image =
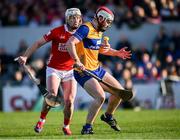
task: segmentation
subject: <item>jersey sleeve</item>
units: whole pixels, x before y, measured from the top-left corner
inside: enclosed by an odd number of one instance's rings
[[[77,38],[81,41],[82,40],[86,37],[87,37],[87,36],[89,32],[89,28],[85,25],[81,25],[73,35],[74,36]]]
[[[43,36],[46,41],[51,41],[52,40],[54,35],[54,31],[52,30],[50,31],[46,34]]]

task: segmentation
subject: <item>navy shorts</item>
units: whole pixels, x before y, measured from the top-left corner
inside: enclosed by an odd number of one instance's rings
[[[79,71],[74,70],[74,76],[77,82],[83,87],[85,82],[92,78],[93,77],[89,76],[82,72],[77,72]],[[99,67],[98,69],[91,71],[89,72],[91,72],[97,76],[102,79],[104,76],[106,72],[102,67]]]

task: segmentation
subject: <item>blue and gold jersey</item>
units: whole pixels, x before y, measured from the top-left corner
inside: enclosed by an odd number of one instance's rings
[[[90,70],[94,70],[98,68],[99,66],[98,56],[100,47],[101,46],[102,32],[98,32],[93,26],[91,22],[86,22],[85,24],[81,25],[75,33],[74,36],[80,40],[80,44],[79,42],[76,46],[76,49],[78,56],[80,59],[81,63],[83,63],[86,69]]]

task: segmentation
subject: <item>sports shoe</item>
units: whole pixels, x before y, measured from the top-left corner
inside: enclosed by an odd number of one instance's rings
[[[45,119],[40,119],[37,123],[35,127],[34,126],[34,131],[38,133],[40,133],[42,131],[43,127],[43,126],[45,123]]]
[[[84,125],[83,128],[81,132],[82,135],[87,134],[94,134],[93,129],[92,127],[86,128]]]
[[[107,118],[105,114],[102,114],[100,118],[101,118],[101,120],[105,122],[110,126],[112,126],[110,127],[116,131],[120,131],[121,129],[117,123],[117,122],[113,117],[110,119]]]
[[[62,129],[64,133],[64,135],[72,135],[72,133],[70,129],[68,128],[63,127]]]

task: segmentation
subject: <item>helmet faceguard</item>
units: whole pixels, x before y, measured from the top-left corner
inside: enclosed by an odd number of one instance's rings
[[[96,12],[96,17],[98,24],[98,26],[99,30],[104,32],[106,30],[110,27],[114,19],[114,15],[112,11],[106,7],[104,6],[103,6],[99,8],[98,9]]]
[[[73,30],[78,28],[82,22],[81,13],[81,11],[77,8],[70,8],[66,10],[65,15],[65,20],[67,25],[72,29],[73,29]],[[73,23],[76,21],[72,21],[72,17],[74,16],[75,17],[76,16],[81,18],[79,22],[80,23]]]

